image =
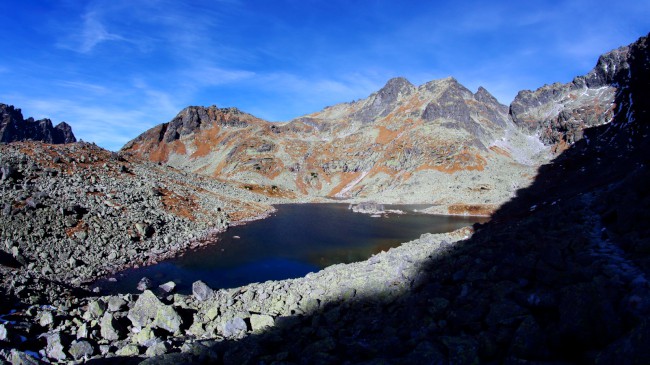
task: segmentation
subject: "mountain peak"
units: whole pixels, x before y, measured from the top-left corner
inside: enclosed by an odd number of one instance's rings
[[[459,83],[458,80],[450,76],[445,78],[433,80],[426,83],[420,87],[432,92],[436,92],[444,90],[449,88],[460,89],[465,90],[469,92],[466,87]]]
[[[395,77],[390,79],[389,79],[385,85],[382,89],[389,88],[395,88],[399,89],[410,88],[414,88],[414,85],[404,77]]]
[[[479,86],[478,91],[474,94],[474,98],[479,102],[492,103],[500,104],[496,98],[488,91],[482,86]]]
[[[409,94],[416,89],[414,85],[407,80],[406,78],[402,77],[396,77],[388,80],[384,87],[377,93],[383,100],[389,99],[390,100],[397,98],[401,94]]]
[[[51,120],[47,119],[35,120],[31,118],[24,119],[21,110],[11,105],[0,103],[0,141],[5,143],[29,140],[40,141],[53,144],[63,144],[77,142],[70,126],[66,123],[62,122],[53,127]]]

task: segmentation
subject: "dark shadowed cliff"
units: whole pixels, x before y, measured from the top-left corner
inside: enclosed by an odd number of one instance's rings
[[[24,119],[20,109],[17,109],[10,105],[0,103],[0,142],[6,143],[20,141],[40,141],[52,144],[63,144],[77,142],[70,126],[66,123],[62,122],[53,127],[51,120],[47,119],[35,120],[32,118]]]

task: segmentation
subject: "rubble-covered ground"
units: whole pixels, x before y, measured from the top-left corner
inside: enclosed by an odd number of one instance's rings
[[[207,235],[222,231],[232,222],[254,218],[273,210],[269,203],[280,201],[261,194],[151,163],[127,161],[118,154],[109,152],[91,144],[48,145],[37,142],[25,142],[0,145],[0,205],[2,217],[0,232],[4,275],[1,280],[11,294],[33,303],[40,303],[42,298],[60,299],[60,288],[66,285],[78,287],[83,283],[127,267],[150,264],[188,248],[202,244]],[[53,293],[43,289],[41,282],[59,283]]]

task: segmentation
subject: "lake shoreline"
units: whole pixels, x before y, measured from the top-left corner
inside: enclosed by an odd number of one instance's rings
[[[147,262],[151,265],[131,266],[87,283],[94,287],[100,287],[103,293],[137,293],[135,288],[142,277],[153,279],[155,286],[170,281],[181,283],[182,291],[188,293],[187,283],[197,280],[205,280],[210,285],[217,288],[230,288],[265,279],[264,272],[269,272],[269,279],[295,278],[308,270],[320,270],[327,266],[338,264],[363,261],[373,254],[413,239],[425,233],[452,231],[459,227],[474,224],[474,217],[454,216],[442,216],[423,214],[417,210],[429,205],[415,204],[401,204],[388,206],[400,210],[401,214],[391,213],[383,215],[384,219],[376,220],[372,215],[355,213],[344,203],[280,204],[272,211],[256,217],[256,221],[272,218],[270,222],[258,222],[248,228],[240,228],[254,221],[232,223],[227,231],[218,232],[181,251],[171,253],[162,260]],[[323,221],[335,227],[340,234],[329,232],[329,229],[309,226],[314,218],[318,221],[317,226]],[[250,282],[243,279],[220,279],[250,276]],[[305,242],[310,242],[309,249],[303,248]],[[343,222],[338,221],[340,214],[344,214]],[[313,261],[314,256],[321,257],[317,263]],[[264,243],[254,243],[261,239]],[[370,250],[366,255],[363,250]]]

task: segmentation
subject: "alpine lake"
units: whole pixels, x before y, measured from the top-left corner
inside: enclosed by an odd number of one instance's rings
[[[92,287],[99,287],[104,294],[137,293],[137,284],[144,277],[151,279],[154,288],[169,281],[176,283],[176,292],[190,294],[193,281],[202,280],[214,289],[239,287],[250,283],[297,278],[335,264],[366,260],[372,255],[418,238],[425,233],[439,233],[448,232],[478,222],[486,222],[489,218],[479,217],[431,215],[416,212],[431,205],[384,205],[385,210],[400,210],[403,214],[390,213],[373,216],[369,214],[352,212],[349,208],[349,204],[332,203],[328,204],[298,204],[276,205],[277,211],[267,218],[232,227],[217,236],[216,241],[205,246],[187,251],[183,255],[149,266],[125,270],[109,278],[98,280]]]

